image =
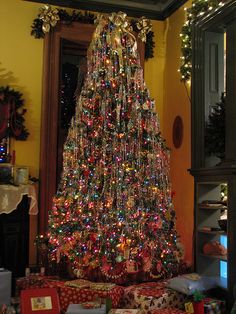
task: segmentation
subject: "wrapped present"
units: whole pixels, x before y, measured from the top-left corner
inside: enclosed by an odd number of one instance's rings
[[[51,288],[55,288],[58,292],[59,294],[60,288],[65,286],[65,281],[63,281],[56,279],[45,279],[43,282],[43,287]]]
[[[55,276],[44,276],[32,274],[30,276],[18,278],[16,281],[16,295],[19,296],[21,290],[36,288],[39,288],[46,287],[45,283],[46,281],[51,279],[52,280],[59,277]]]
[[[140,310],[136,309],[111,309],[108,314],[141,314]]]
[[[20,291],[22,290],[34,288],[39,288],[43,286],[43,277],[38,275],[28,275],[30,276],[18,278],[16,281],[16,294],[19,295],[20,295]]]
[[[124,288],[120,286],[112,285],[109,289],[103,285],[97,285],[98,283],[92,287],[86,288],[78,288],[69,286],[64,284],[60,284],[59,289],[59,298],[61,307],[65,312],[70,304],[81,304],[81,303],[94,301],[99,298],[104,299],[111,299],[112,307],[115,308],[119,307],[124,294]]]
[[[123,301],[122,306],[124,308],[135,309],[139,309],[143,311],[148,311],[160,309],[165,308],[176,308],[183,309],[187,297],[183,294],[167,287],[166,285],[166,281],[160,280],[162,281],[145,283],[137,285],[133,285],[125,288]]]
[[[186,314],[188,313],[179,309],[171,308],[167,308],[165,309],[160,309],[147,312],[150,314]]]
[[[11,271],[9,271],[5,269],[1,269],[0,272],[0,304],[8,304],[8,306],[11,302],[11,283],[12,275]]]
[[[225,301],[216,299],[209,298],[205,298],[204,301],[204,314],[221,314],[226,313],[226,305]]]
[[[105,304],[102,304],[101,307],[89,308],[87,308],[85,304],[70,304],[68,307],[66,314],[105,314],[106,312],[106,308]]]
[[[188,313],[181,310],[173,308],[169,308],[167,309],[154,310],[147,313],[151,314],[186,314]]]

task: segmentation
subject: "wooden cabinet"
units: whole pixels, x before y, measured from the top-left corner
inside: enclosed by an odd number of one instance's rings
[[[194,216],[195,220],[194,233],[195,244],[194,251],[195,270],[199,273],[216,277],[221,296],[225,295],[230,309],[233,302],[233,288],[236,283],[236,171],[236,147],[235,143],[236,125],[236,0],[226,2],[216,10],[202,17],[193,25],[192,32],[193,36],[192,47],[192,83],[191,87],[192,105],[192,163],[190,171],[194,178]],[[222,93],[226,94],[224,123],[225,129],[225,156],[223,160],[216,159],[216,156],[207,157],[205,144],[206,126],[212,107],[220,100]],[[217,230],[218,222],[222,208],[221,204],[206,206],[205,201],[220,201],[222,185],[227,188],[227,195],[227,232]],[[228,250],[225,256],[204,254],[203,249],[204,245],[213,241],[221,242]]]
[[[4,267],[12,272],[13,286],[14,289],[14,279],[17,277],[24,276],[25,272],[25,268],[28,266],[29,260],[29,200],[27,196],[23,196],[22,200],[15,210],[8,214],[0,214],[0,267]]]
[[[195,203],[194,216],[195,224],[194,237],[195,241],[194,246],[194,257],[195,271],[200,274],[204,275],[211,276],[217,279],[218,286],[221,290],[221,295],[227,299],[230,307],[233,300],[233,288],[236,282],[236,270],[235,266],[236,260],[236,176],[236,168],[212,167],[213,168],[191,169],[195,182]],[[227,249],[227,253],[223,255],[217,253],[217,251],[213,254],[206,254],[203,249],[206,244],[212,243],[215,241]],[[227,210],[227,230],[221,230],[218,221],[223,211]],[[227,200],[222,201],[222,191],[227,194]]]

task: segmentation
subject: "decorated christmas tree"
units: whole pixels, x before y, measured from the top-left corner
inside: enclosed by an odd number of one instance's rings
[[[63,256],[67,256],[77,277],[114,282],[129,282],[134,278],[142,280],[172,276],[178,272],[181,258],[175,226],[175,213],[172,202],[172,194],[169,179],[169,152],[160,133],[158,118],[154,110],[154,104],[145,85],[137,51],[137,42],[130,29],[126,14],[119,12],[108,17],[100,15],[97,19],[98,24],[88,51],[88,70],[83,89],[77,99],[76,112],[72,120],[64,147],[63,160],[63,170],[59,188],[53,202],[53,207],[49,214],[49,239],[52,257],[58,260]]]

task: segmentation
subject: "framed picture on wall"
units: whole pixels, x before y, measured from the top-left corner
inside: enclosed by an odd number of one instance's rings
[[[22,290],[21,292],[20,301],[21,313],[24,314],[56,314],[60,314],[59,298],[58,297],[57,290],[53,288],[39,288],[37,289],[30,289]]]

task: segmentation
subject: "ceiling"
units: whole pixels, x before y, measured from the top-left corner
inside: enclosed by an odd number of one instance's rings
[[[188,0],[25,0],[28,1],[37,2],[59,6],[72,8],[77,9],[93,11],[108,13],[113,12],[122,11],[128,14],[129,16],[138,17],[144,16],[151,19],[156,20],[163,20],[168,17],[176,10]]]

